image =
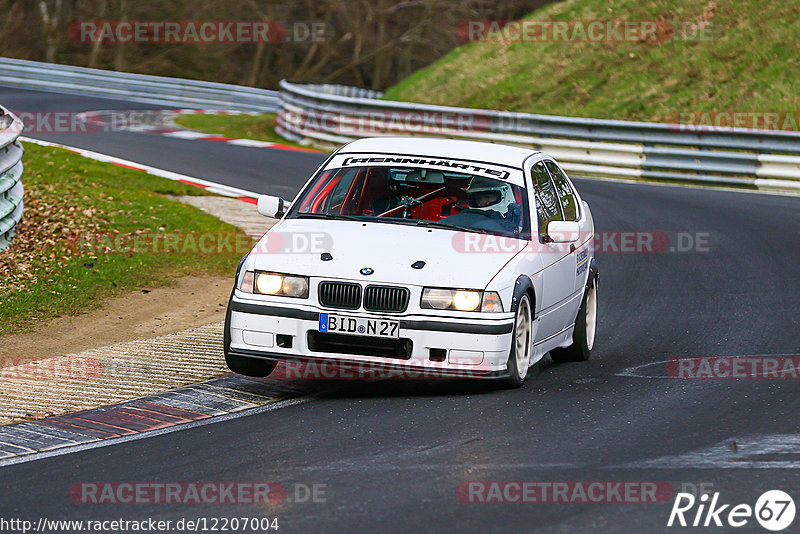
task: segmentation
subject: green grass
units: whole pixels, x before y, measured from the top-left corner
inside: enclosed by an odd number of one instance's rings
[[[296,147],[309,149],[309,147],[287,140],[275,132],[275,114],[247,115],[222,115],[186,114],[176,117],[175,122],[179,125],[192,130],[239,139],[250,139],[276,143]]]
[[[553,40],[546,42],[472,42],[456,49],[427,68],[418,71],[386,92],[386,99],[558,115],[655,121],[689,122],[682,113],[732,112],[783,113],[796,118],[800,103],[800,60],[796,45],[800,32],[800,0],[779,2],[726,0],[567,0],[542,8],[526,17],[531,20],[591,21],[599,20],[659,21],[658,39],[638,42],[601,42]],[[667,21],[706,25],[701,39],[677,38]],[[797,121],[788,120],[789,128],[796,128]]]
[[[205,194],[201,189],[132,170],[90,160],[61,149],[26,144],[24,182],[26,211],[12,246],[0,255],[0,334],[31,329],[38,320],[74,314],[100,306],[108,297],[140,288],[171,285],[178,276],[190,274],[231,275],[242,252],[224,247],[193,247],[191,239],[201,235],[245,237],[241,231],[200,210],[172,199],[167,196]]]

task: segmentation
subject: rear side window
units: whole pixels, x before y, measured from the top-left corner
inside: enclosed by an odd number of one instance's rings
[[[579,217],[578,213],[577,198],[566,177],[561,169],[551,161],[546,161],[545,164],[552,177],[563,209],[564,219],[568,221],[577,221]]]
[[[549,174],[541,162],[534,165],[531,170],[533,183],[535,191],[537,214],[539,222],[539,229],[540,235],[545,235],[549,222],[554,220],[563,221],[564,219],[560,206],[557,193]]]

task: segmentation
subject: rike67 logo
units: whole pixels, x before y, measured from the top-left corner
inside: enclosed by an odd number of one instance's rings
[[[720,493],[716,492],[711,496],[704,494],[697,498],[690,493],[677,493],[668,521],[667,526],[718,527],[728,526],[738,528],[748,525],[754,519],[765,529],[776,532],[785,530],[793,523],[796,512],[795,504],[791,496],[780,490],[769,490],[761,495],[757,500],[754,507],[747,504],[724,504],[720,502]]]

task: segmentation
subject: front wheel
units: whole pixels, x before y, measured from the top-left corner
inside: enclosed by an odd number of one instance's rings
[[[592,277],[586,290],[576,320],[573,335],[573,343],[568,347],[551,350],[551,358],[556,362],[572,362],[589,360],[596,336],[597,320],[597,277]]]
[[[275,368],[277,362],[270,360],[241,356],[229,353],[225,355],[226,363],[229,369],[235,373],[246,376],[263,378],[269,376]]]
[[[518,306],[514,324],[511,347],[507,364],[507,371],[508,375],[504,381],[507,386],[516,388],[521,386],[529,375],[533,334],[533,315],[529,297],[526,293],[520,300]]]

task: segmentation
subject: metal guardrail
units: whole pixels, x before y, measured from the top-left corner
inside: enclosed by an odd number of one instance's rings
[[[136,74],[7,58],[0,58],[0,85],[110,98],[184,108],[197,108],[244,111],[277,112],[279,103],[278,92],[269,90],[243,86],[176,78]]]
[[[765,131],[736,128],[724,129],[686,125],[577,118],[428,105],[381,100],[379,93],[342,86],[294,84],[283,80],[280,85],[281,110],[277,119],[278,131],[287,138],[319,145],[338,145],[360,137],[387,135],[421,135],[479,140],[524,146],[543,151],[556,157],[567,171],[575,174],[742,186],[753,188],[785,190],[800,190],[800,132]]]
[[[335,96],[341,96],[354,98],[375,99],[379,99],[383,97],[383,92],[359,87],[334,84],[303,84],[302,87],[308,90],[324,94]]]
[[[14,237],[17,225],[21,219],[24,210],[23,201],[23,185],[21,181],[23,166],[21,159],[23,154],[23,149],[18,139],[23,129],[23,124],[18,118],[0,106],[0,250],[7,248]]]

